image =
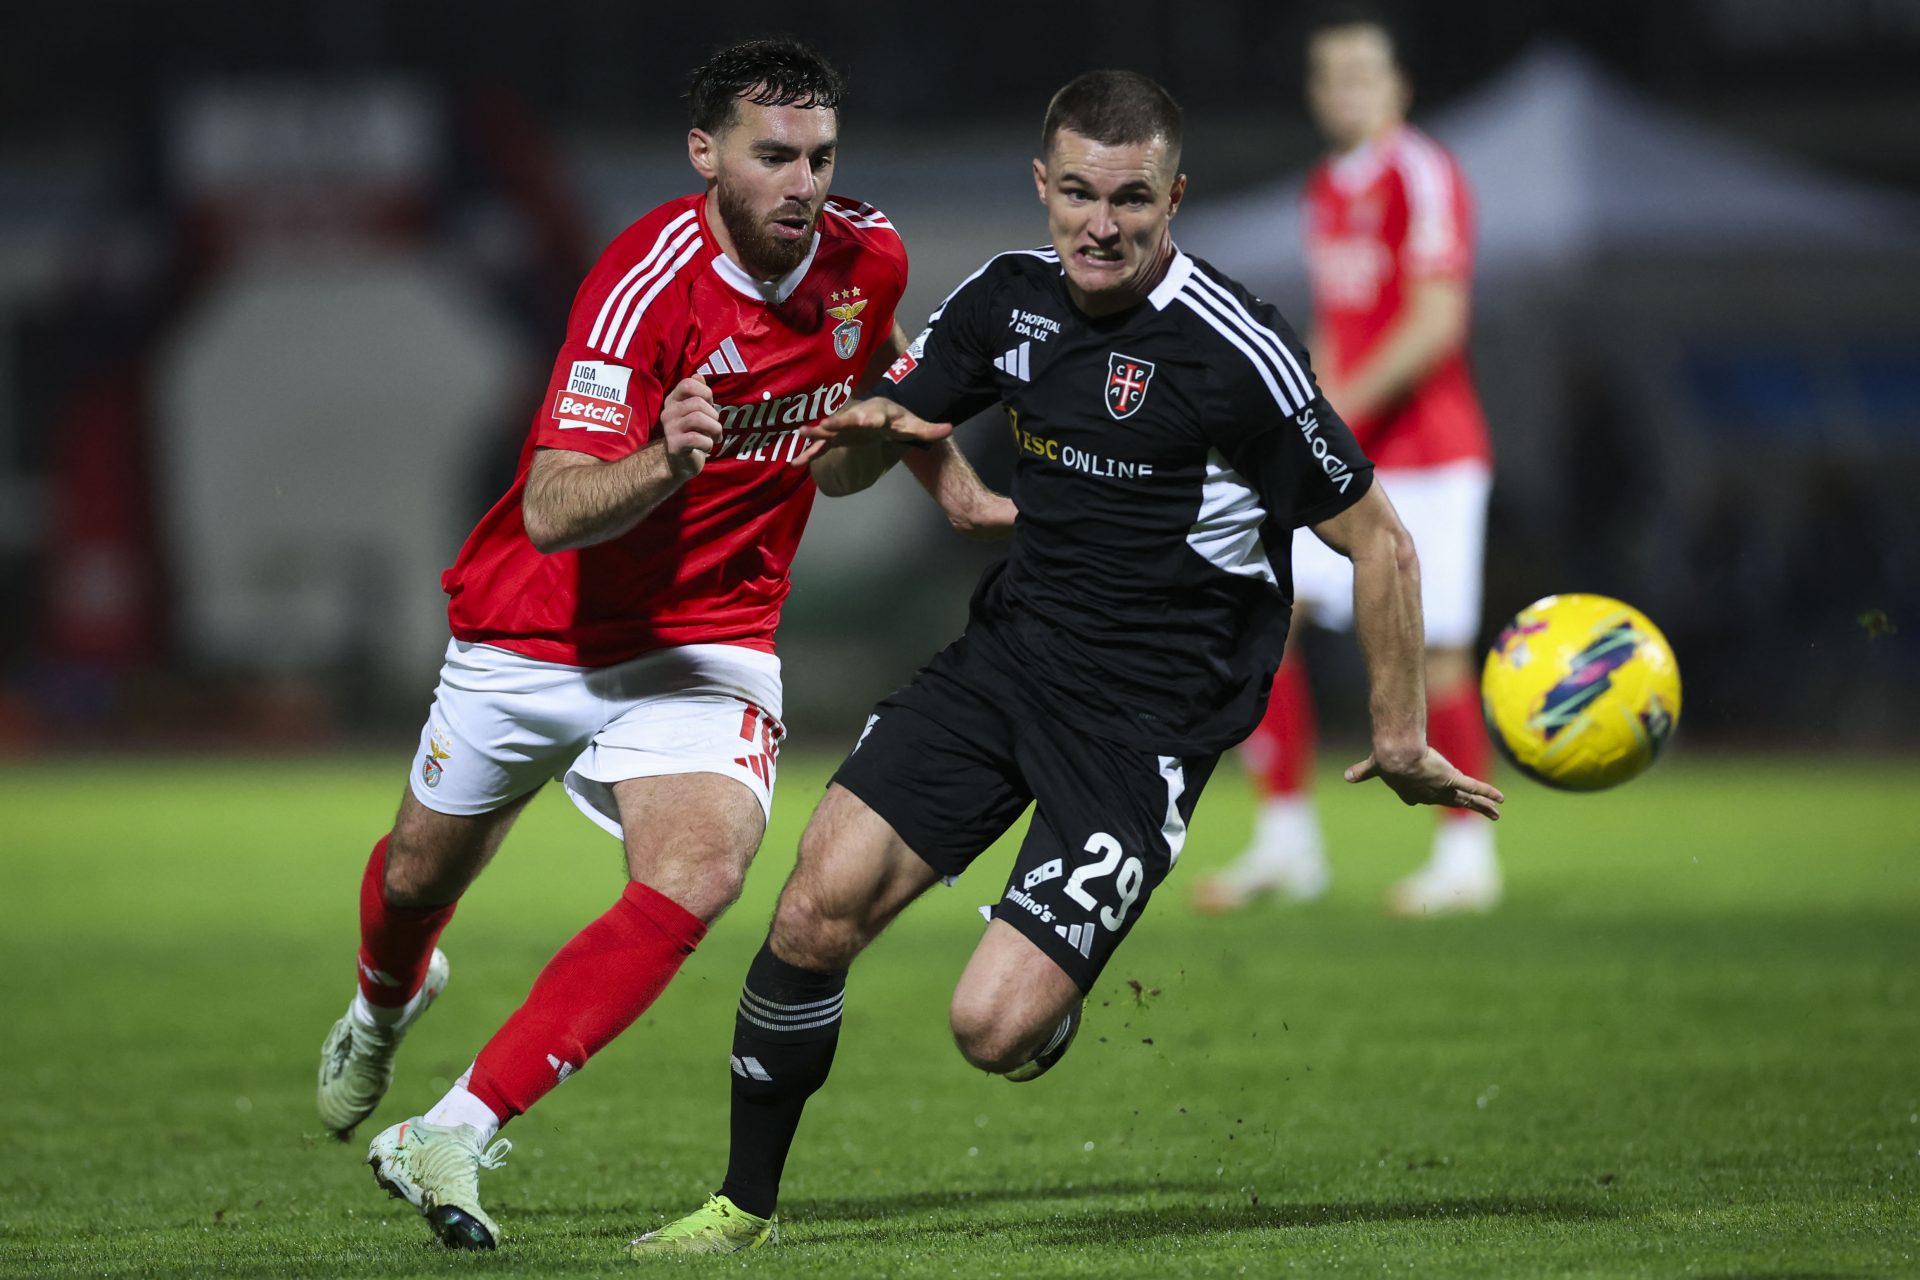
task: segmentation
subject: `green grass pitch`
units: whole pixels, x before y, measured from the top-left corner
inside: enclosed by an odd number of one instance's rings
[[[319,1041],[352,992],[355,892],[365,854],[397,798],[402,756],[366,761],[13,763],[0,779],[0,1275],[615,1275],[657,1267],[766,1276],[1887,1276],[1920,1274],[1920,837],[1914,765],[1677,758],[1616,794],[1565,798],[1515,779],[1503,839],[1510,903],[1491,918],[1400,923],[1378,913],[1380,891],[1424,854],[1426,825],[1380,787],[1321,786],[1337,884],[1325,903],[1204,920],[1183,901],[1192,876],[1235,852],[1251,818],[1248,790],[1230,765],[1203,803],[1184,859],[1096,993],[1088,1029],[1062,1066],[1036,1085],[1014,1086],[969,1070],[947,1041],[945,1002],[1007,863],[992,853],[954,890],[933,891],[855,969],[835,1078],[812,1105],[788,1173],[785,1244],[746,1258],[627,1262],[625,1239],[697,1204],[723,1171],[731,1008],[825,764],[790,758],[778,817],[742,903],[720,923],[665,998],[623,1039],[509,1131],[516,1150],[482,1185],[508,1239],[492,1256],[446,1254],[409,1209],[377,1192],[361,1160],[372,1132],[431,1103],[520,998],[545,957],[619,891],[617,848],[554,794],[541,797],[448,931],[452,986],[403,1051],[394,1094],[350,1146],[316,1138],[311,1091]]]

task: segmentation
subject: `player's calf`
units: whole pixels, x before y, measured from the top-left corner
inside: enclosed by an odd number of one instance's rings
[[[733,1207],[758,1219],[771,1220],[787,1155],[806,1103],[828,1078],[839,1038],[847,975],[845,970],[815,971],[780,958],[771,945],[764,945],[752,963],[742,990],[731,1051],[733,1139],[727,1176],[719,1194]]]

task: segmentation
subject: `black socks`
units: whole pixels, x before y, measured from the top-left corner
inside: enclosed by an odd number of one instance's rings
[[[730,1064],[732,1072],[731,1142],[728,1172],[720,1192],[745,1212],[764,1218],[773,1214],[784,1165],[806,1101],[827,1079],[836,1050],[847,971],[815,972],[782,962],[764,942],[749,969],[738,1010]]]

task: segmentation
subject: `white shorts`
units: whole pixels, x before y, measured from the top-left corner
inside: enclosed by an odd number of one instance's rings
[[[440,813],[467,815],[489,812],[557,777],[583,813],[617,837],[623,835],[611,785],[625,779],[712,772],[737,779],[751,790],[770,819],[777,753],[783,736],[780,664],[776,656],[738,646],[705,644],[661,650],[611,667],[584,668],[539,661],[499,648],[451,640],[409,780],[417,800]]]
[[[1466,648],[1476,643],[1481,621],[1484,544],[1491,473],[1486,463],[1470,460],[1428,468],[1379,469],[1375,476],[1413,538],[1419,558],[1426,641],[1429,648]],[[1322,543],[1309,529],[1294,534],[1292,561],[1296,603],[1310,609],[1313,623],[1340,630],[1352,627],[1352,562]]]

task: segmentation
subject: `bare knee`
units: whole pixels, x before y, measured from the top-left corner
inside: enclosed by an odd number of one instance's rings
[[[780,894],[768,938],[775,954],[793,965],[821,971],[846,968],[884,927],[887,916],[878,885],[864,876],[844,877],[835,863],[836,843],[843,835],[829,805],[822,805],[803,835],[795,869]]]
[[[467,866],[475,857],[451,831],[426,824],[401,822],[389,833],[383,883],[384,898],[389,905],[405,908],[439,906],[459,899],[479,868]]]
[[[1062,1019],[1084,999],[1071,978],[1032,943],[1004,920],[994,920],[977,946],[954,992],[950,1008],[950,1025],[957,1047],[969,1063],[985,1071],[1004,1074],[1030,1061],[1060,1026]]]
[[[874,936],[861,911],[834,903],[791,880],[777,903],[768,941],[776,955],[797,967],[819,971],[846,969]]]
[[[656,890],[710,925],[737,899],[764,830],[765,814],[753,793],[739,781],[719,775],[699,773],[623,780],[612,787],[624,830],[628,874],[632,880]]]
[[[681,845],[673,858],[652,861],[645,869],[630,868],[630,877],[663,894],[708,924],[718,919],[740,896],[752,850],[743,851],[724,842],[703,846]]]
[[[964,988],[956,992],[950,1008],[950,1026],[957,1048],[968,1063],[983,1071],[1004,1075],[1029,1061],[1054,1029],[1054,1023],[1038,1028],[1026,1026],[981,996],[968,993]]]
[[[911,850],[888,823],[850,791],[836,783],[830,786],[804,832],[794,871],[783,888],[768,939],[775,954],[789,963],[816,970],[845,969],[908,904],[939,878],[930,865]]]

